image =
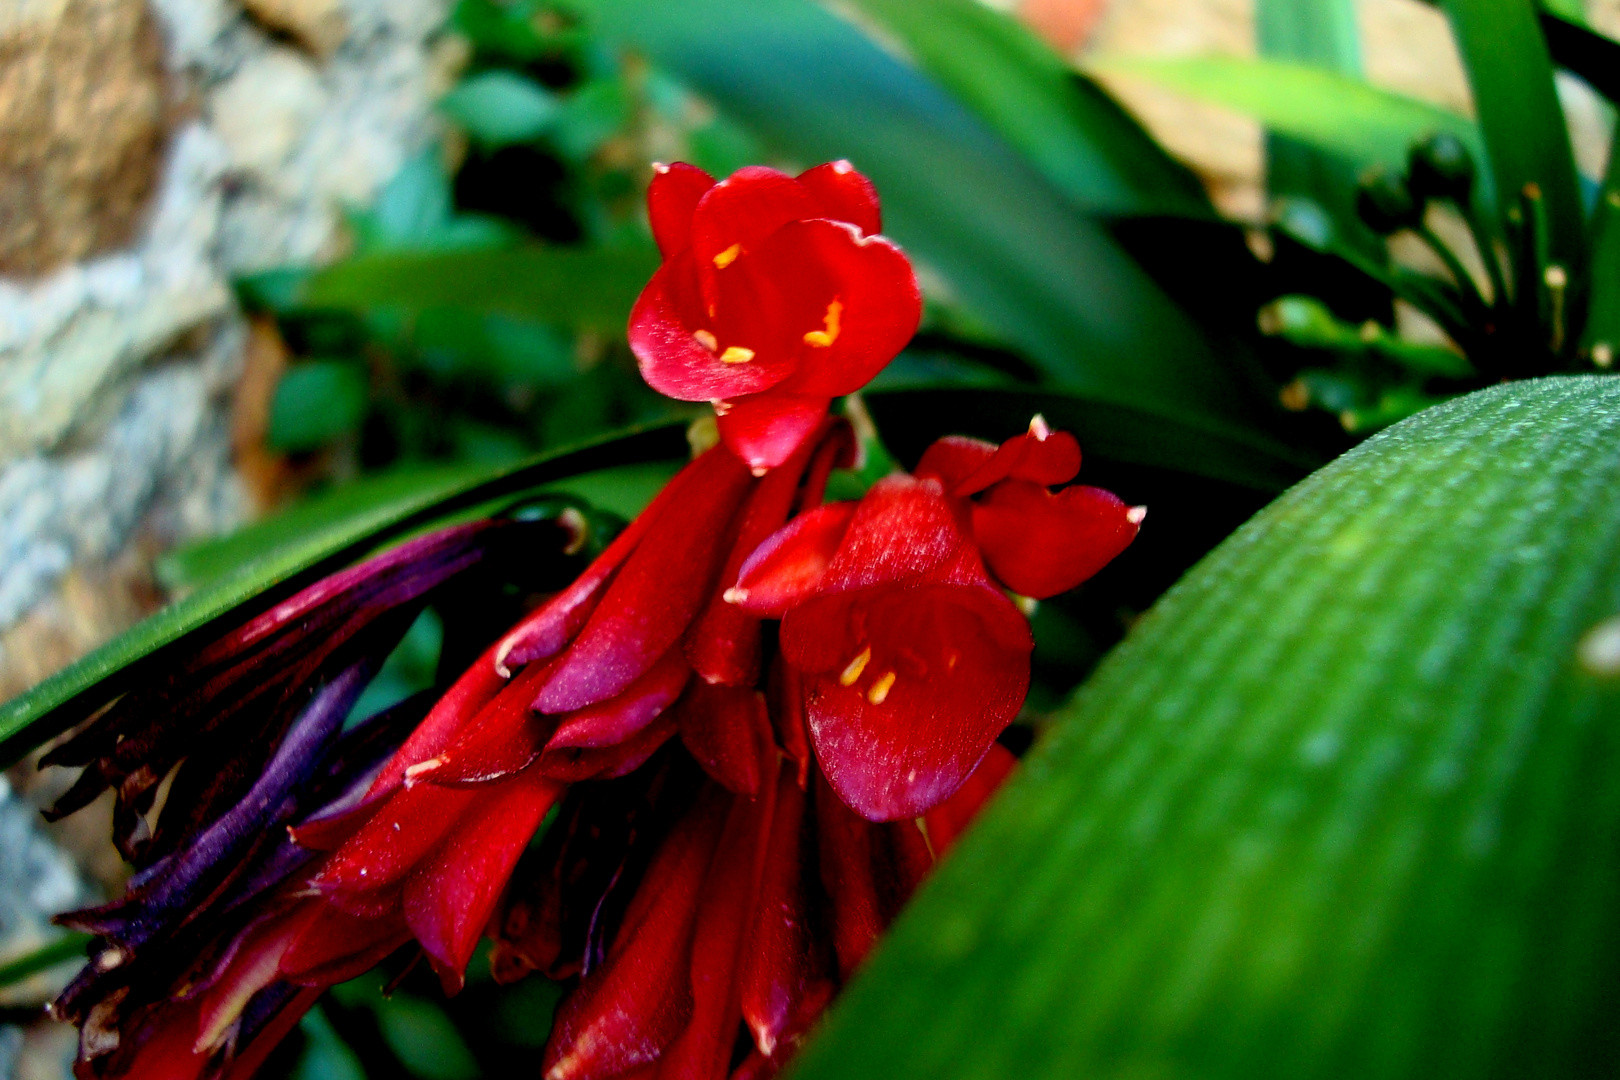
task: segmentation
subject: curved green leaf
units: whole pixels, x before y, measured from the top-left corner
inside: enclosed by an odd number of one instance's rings
[[[310,306],[366,308],[392,304],[419,309],[444,307],[507,315],[621,333],[633,302],[659,263],[654,249],[597,250],[532,247],[519,249],[394,253],[363,255],[314,274],[298,299]]]
[[[1263,435],[1229,425],[1169,420],[1148,410],[1121,406],[1057,391],[984,387],[943,389],[921,386],[870,391],[865,396],[887,443],[906,461],[914,461],[927,444],[943,433],[968,434],[992,440],[1006,439],[1025,429],[1034,413],[1042,413],[1054,428],[1075,433],[1087,458],[1101,458],[1117,463],[1166,469],[1268,493],[1280,492],[1315,467],[1321,461]]]
[[[1431,1078],[1611,1075],[1620,1061],[1613,1006],[1620,997],[1620,380],[1589,376],[1504,385],[1436,407],[1363,444],[1291,491],[1217,549],[1147,615],[1074,701],[1066,716],[898,922],[804,1055],[794,1080],[874,1078]]]
[[[1135,120],[1090,80],[1077,76],[1068,64],[1016,19],[974,0],[854,0],[852,9],[879,24],[881,31],[904,46],[907,56],[1027,158],[1056,187],[1086,210],[1112,214],[1146,214],[1210,217],[1214,214],[1202,185],[1188,169],[1167,154]]]
[[[1251,358],[1227,342],[1217,342],[1168,296],[1118,244],[1102,223],[1084,214],[1014,150],[930,80],[809,0],[579,0],[603,35],[632,45],[703,92],[780,153],[805,164],[846,157],[872,178],[883,195],[885,230],[946,280],[954,297],[1029,358],[1053,382],[1113,402],[1203,419],[1249,417],[1272,404],[1249,383]]]
[[[457,478],[385,499],[272,549],[211,585],[166,608],[0,708],[0,767],[8,766],[33,748],[84,718],[83,711],[111,699],[146,669],[193,635],[205,633],[216,620],[242,617],[265,608],[383,543],[496,500],[518,497],[557,480],[606,468],[682,456],[686,451],[682,424],[616,434],[514,466],[491,468],[478,480]]]
[[[1141,79],[1175,92],[1250,115],[1272,130],[1347,157],[1357,165],[1379,164],[1402,168],[1411,142],[1440,130],[1453,133],[1478,152],[1480,132],[1467,117],[1419,100],[1382,90],[1362,80],[1299,63],[1227,56],[1169,59],[1111,56],[1089,60],[1087,68],[1098,75]]]
[[[1576,274],[1585,266],[1585,225],[1577,172],[1563,110],[1555,89],[1553,63],[1532,0],[1441,0],[1467,71],[1486,151],[1501,216],[1515,211],[1520,194],[1529,184],[1538,188],[1546,209],[1549,257]]]

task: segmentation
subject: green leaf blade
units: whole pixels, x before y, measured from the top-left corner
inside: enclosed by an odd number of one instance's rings
[[[1620,1058],[1611,1015],[1620,982],[1620,663],[1592,642],[1620,630],[1620,381],[1568,378],[1498,387],[1433,409],[1378,436],[1297,487],[1220,547],[1138,625],[894,929],[803,1057],[795,1080],[829,1077],[1484,1077],[1606,1075]]]
[[[322,271],[310,280],[301,299],[311,306],[364,308],[392,304],[418,309],[444,307],[499,314],[621,333],[636,297],[658,265],[657,253],[649,249],[613,250],[579,250],[536,247],[490,251],[463,251],[364,255]]]
[[[1402,168],[1410,143],[1430,133],[1451,132],[1477,151],[1481,145],[1479,131],[1466,117],[1419,100],[1383,90],[1356,78],[1296,62],[1221,56],[1169,59],[1113,56],[1095,58],[1086,66],[1099,75],[1141,79],[1177,93],[1253,116],[1274,131],[1342,156],[1358,166],[1377,164]]]
[[[1190,171],[1170,157],[1131,117],[1089,81],[1075,75],[1066,62],[1015,19],[974,0],[858,0],[854,7],[900,41],[920,68],[970,108],[1030,160],[1057,187],[1087,211],[1111,214],[1155,214],[1206,217],[1214,215],[1204,190]]]

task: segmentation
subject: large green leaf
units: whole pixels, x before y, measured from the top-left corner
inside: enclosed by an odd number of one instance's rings
[[[1016,19],[974,0],[855,0],[853,7],[904,46],[908,57],[1031,161],[1051,183],[1085,209],[1110,214],[1171,214],[1197,217],[1214,215],[1205,191],[1191,172],[1166,153],[1133,118],[1093,83],[1075,75],[1070,66]]]
[[[379,500],[357,514],[342,516],[271,549],[219,580],[159,612],[19,697],[0,706],[0,768],[5,766],[82,718],[85,710],[109,700],[177,645],[206,632],[217,620],[245,618],[381,544],[499,499],[518,497],[564,478],[611,467],[678,457],[686,451],[682,425],[665,425],[645,430],[621,433],[513,466],[491,468],[478,480],[453,479]]]
[[[940,1078],[1447,1078],[1612,1075],[1620,1061],[1613,1003],[1620,999],[1620,381],[1590,376],[1504,385],[1434,408],[1374,438],[1299,485],[1217,549],[1134,628],[957,851],[941,866],[837,1005],[794,1078]]]
[[[809,0],[580,0],[580,5],[604,35],[632,45],[706,94],[780,153],[805,164],[847,157],[873,179],[883,196],[886,230],[947,281],[954,295],[1058,384],[1159,413],[1210,418],[1244,416],[1255,408],[1246,356],[1216,342],[1166,295],[1119,246],[1101,223],[1085,215],[1026,160],[938,86]]]
[[[621,333],[632,304],[659,262],[653,249],[594,250],[533,247],[497,250],[387,253],[360,256],[319,272],[308,281],[298,299],[311,306],[367,308],[395,304],[417,309],[442,307],[501,314]]]
[[[1467,71],[1502,214],[1516,208],[1518,195],[1530,184],[1539,188],[1546,209],[1549,257],[1574,272],[1585,265],[1585,227],[1577,174],[1565,119],[1554,85],[1552,60],[1532,0],[1442,0]]]
[[[1301,63],[1227,56],[1208,56],[1172,59],[1107,56],[1088,61],[1088,69],[1101,75],[1141,79],[1181,94],[1251,115],[1270,129],[1343,156],[1356,165],[1401,166],[1412,142],[1430,133],[1451,132],[1476,149],[1480,144],[1478,130],[1466,117],[1419,100],[1379,89],[1362,80]]]

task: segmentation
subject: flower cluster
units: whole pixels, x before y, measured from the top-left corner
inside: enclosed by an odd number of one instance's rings
[[[496,977],[573,979],[540,1066],[548,1080],[630,1077],[751,1078],[774,1075],[927,872],[1015,765],[997,738],[1020,711],[1030,678],[1031,629],[1009,593],[1038,598],[1073,588],[1131,543],[1143,513],[1100,489],[1068,485],[1081,467],[1078,442],[1041,421],[1000,446],[952,436],[933,444],[914,471],[879,479],[859,501],[825,502],[830,473],[856,464],[857,439],[828,402],[865,384],[905,343],[917,324],[918,292],[903,254],[880,236],[876,193],[846,162],[791,176],[748,168],[719,184],[689,165],[661,169],[649,193],[653,228],[667,259],[635,308],[629,337],[650,383],[673,396],[715,400],[722,443],[697,456],[585,570],[510,626],[471,632],[482,652],[447,688],[345,730],[343,717],[415,612],[521,536],[526,555],[577,548],[579,521],[485,521],[432,533],[320,582],[173,662],[167,676],[124,696],[49,759],[89,767],[59,809],[66,813],[110,785],[120,793],[120,845],[143,866],[124,899],[65,919],[98,935],[90,965],[56,1006],[82,1027],[80,1077],[246,1078],[321,991],[406,948],[420,951],[452,994],[487,929]],[[155,785],[184,758],[155,833],[143,833]],[[530,842],[554,807],[554,822],[537,848]]]

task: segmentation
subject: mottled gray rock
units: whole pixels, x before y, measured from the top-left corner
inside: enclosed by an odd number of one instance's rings
[[[71,859],[41,833],[37,809],[30,802],[16,797],[7,779],[0,777],[0,872],[0,963],[5,963],[37,950],[62,933],[49,922],[54,914],[87,903],[92,897]],[[78,963],[72,961],[0,990],[0,1005],[39,1005],[59,991]]]

